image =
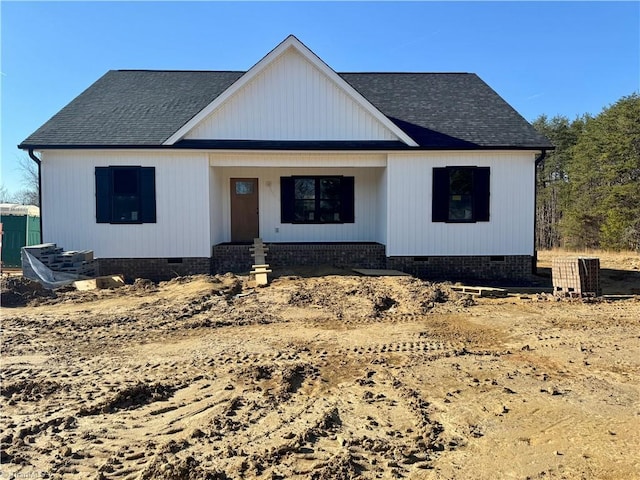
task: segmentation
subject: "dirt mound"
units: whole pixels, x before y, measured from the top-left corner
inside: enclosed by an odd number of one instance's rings
[[[243,279],[232,273],[227,273],[225,274],[208,275],[204,274],[187,276],[176,277],[164,282],[159,283],[159,287],[169,287],[177,285],[182,285],[198,281],[204,281],[211,284],[212,290],[215,294],[230,298],[242,292],[243,290]]]
[[[203,468],[197,460],[191,456],[182,459],[169,455],[159,455],[142,473],[139,478],[142,480],[227,480],[230,478],[223,472],[213,472]]]
[[[297,286],[291,293],[288,301],[289,305],[302,308],[313,307],[334,314],[338,319],[349,320],[356,320],[368,318],[379,318],[390,315],[415,314],[420,315],[428,313],[443,304],[450,303],[449,307],[454,306],[465,307],[471,304],[466,297],[453,290],[449,284],[427,282],[412,277],[391,279],[383,277],[377,278],[349,276],[337,276],[318,279],[297,279],[292,282]]]
[[[32,306],[47,305],[55,305],[60,303],[75,304],[89,303],[107,298],[120,298],[145,297],[191,284],[206,285],[210,286],[210,294],[194,298],[185,297],[185,305],[176,303],[173,307],[176,316],[184,319],[208,310],[217,303],[216,298],[211,302],[212,297],[220,297],[230,301],[234,296],[243,291],[244,285],[243,279],[229,273],[224,275],[196,275],[176,277],[170,280],[158,283],[145,278],[136,278],[132,284],[125,285],[118,288],[78,291],[72,286],[62,288],[48,294],[43,293],[30,300],[28,304]],[[24,302],[19,306],[25,306]]]
[[[4,381],[0,391],[0,395],[13,401],[37,401],[63,388],[59,383],[53,381],[43,380],[21,380],[16,382],[4,383]]]
[[[142,291],[146,292],[157,291],[157,285],[152,281],[148,279],[136,278],[132,284],[131,288],[137,291]]]
[[[348,452],[333,457],[312,474],[311,479],[314,480],[348,480],[360,477],[362,471],[366,469],[357,462],[353,455]]]
[[[280,396],[287,397],[291,394],[296,393],[301,387],[307,377],[315,379],[319,376],[319,372],[318,368],[310,364],[305,363],[285,367],[282,371],[280,385]]]
[[[166,400],[175,392],[176,388],[165,384],[151,384],[141,382],[133,386],[123,389],[110,399],[105,402],[92,407],[80,410],[79,415],[94,415],[100,413],[113,413],[122,410],[129,410],[138,408],[149,403]]]
[[[28,305],[32,300],[40,298],[53,298],[57,295],[51,290],[47,290],[39,283],[20,276],[3,276],[0,282],[0,304],[4,307],[20,307]]]

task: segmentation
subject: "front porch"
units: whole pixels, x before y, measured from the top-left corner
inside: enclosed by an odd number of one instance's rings
[[[210,182],[209,195],[210,217],[210,242],[215,245],[251,240],[258,237],[271,244],[314,243],[338,243],[367,242],[386,243],[386,156],[377,153],[353,154],[294,152],[270,153],[259,155],[249,153],[210,154]],[[318,182],[332,186],[332,190],[322,190]],[[315,184],[315,189],[301,188]],[[250,198],[253,203],[245,206]],[[244,188],[251,183],[251,189]]]

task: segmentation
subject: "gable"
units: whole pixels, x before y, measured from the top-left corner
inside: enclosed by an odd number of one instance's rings
[[[334,81],[312,64],[296,49],[290,48],[281,55],[183,137],[188,140],[201,139],[268,140],[398,140],[398,136],[393,133]]]

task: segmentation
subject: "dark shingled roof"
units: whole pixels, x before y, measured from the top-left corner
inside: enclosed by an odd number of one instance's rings
[[[349,149],[403,149],[552,148],[551,144],[494,91],[475,74],[461,73],[338,73],[341,77],[419,144],[419,147],[409,147],[400,142],[346,142],[342,145],[332,142],[313,142],[306,146],[300,142],[180,141],[172,148],[269,148],[332,149],[343,147]],[[218,71],[109,71],[18,146],[24,149],[31,148],[158,147],[180,128],[242,76],[244,72]]]

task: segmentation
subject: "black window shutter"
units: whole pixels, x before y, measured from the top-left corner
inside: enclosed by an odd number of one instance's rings
[[[95,172],[96,192],[95,190],[96,202],[96,223],[111,223],[111,206],[112,180],[111,169],[108,167],[96,167]]]
[[[156,223],[156,204],[155,181],[155,167],[142,167],[140,170],[140,221],[143,223]]]
[[[490,167],[479,167],[474,169],[473,180],[473,190],[474,196],[473,205],[474,217],[475,221],[489,221],[490,213]]]
[[[344,223],[355,223],[355,204],[354,177],[341,177],[341,204],[342,208],[340,221]]]
[[[447,168],[433,168],[433,185],[432,208],[432,222],[445,222],[448,220],[449,210],[449,172]]]
[[[293,223],[295,216],[295,195],[294,190],[295,186],[293,177],[280,177],[280,191],[281,213],[281,223]]]

